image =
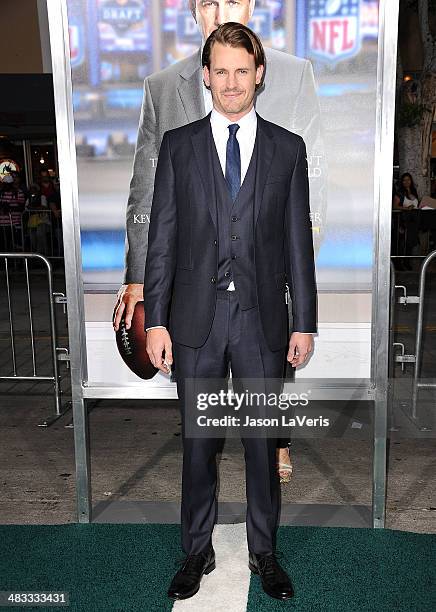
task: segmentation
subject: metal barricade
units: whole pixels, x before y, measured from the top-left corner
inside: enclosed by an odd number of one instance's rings
[[[390,302],[389,325],[389,344],[390,348],[388,370],[388,426],[390,431],[397,431],[398,427],[396,426],[394,406],[394,390],[393,383],[395,372],[395,347],[401,344],[395,342],[394,334],[395,322],[395,304],[396,276],[394,264],[391,259],[390,264]]]
[[[417,420],[417,402],[419,389],[428,388],[432,388],[436,389],[436,382],[423,382],[420,380],[422,360],[422,346],[423,320],[425,297],[425,292],[426,276],[427,270],[432,260],[436,259],[436,249],[426,257],[421,268],[419,283],[418,308],[415,349],[415,363],[412,393],[412,410],[411,415],[412,419]]]
[[[57,346],[57,334],[55,314],[55,303],[63,304],[65,309],[66,299],[65,294],[53,291],[53,276],[51,262],[44,256],[37,253],[20,253],[2,252],[0,256],[0,261],[4,260],[5,288],[7,302],[9,335],[11,355],[12,375],[1,375],[0,380],[7,381],[49,381],[53,382],[55,408],[55,414],[49,417],[38,425],[45,427],[49,426],[71,408],[71,402],[62,411],[61,400],[61,392],[58,361],[65,361],[69,367],[69,352],[67,348]],[[46,270],[50,343],[50,350],[52,366],[52,375],[40,375],[37,371],[35,345],[34,322],[32,296],[30,281],[28,260],[38,260],[43,263]],[[25,293],[26,291],[29,328],[29,333],[32,363],[32,375],[20,375],[17,366],[16,343],[11,276],[8,264],[13,260],[15,264],[19,260],[24,260]]]
[[[14,252],[22,252],[27,249],[32,252],[37,252],[47,257],[54,258],[63,258],[63,252],[62,233],[61,218],[56,216],[51,209],[31,208],[26,208],[24,211],[3,213],[2,216],[10,218],[7,225],[0,225],[1,245],[0,250],[6,250]],[[38,227],[29,227],[29,221],[33,215],[42,217],[41,224],[46,230],[47,236],[37,235]],[[42,246],[41,250],[38,249],[38,242],[42,242]],[[15,222],[18,214],[20,217],[20,223]]]
[[[410,413],[405,413],[408,418],[422,431],[431,431],[431,428],[422,425],[418,415],[418,395],[420,389],[436,389],[436,383],[431,379],[425,383],[421,379],[422,356],[423,346],[423,321],[425,301],[425,295],[426,275],[431,262],[436,259],[436,249],[426,256],[405,256],[410,259],[423,259],[419,275],[419,284],[418,295],[407,295],[407,288],[403,285],[395,285],[395,270],[391,260],[391,310],[395,308],[395,303],[406,305],[411,304],[418,304],[417,320],[416,325],[415,350],[414,354],[406,354],[405,347],[403,343],[394,342],[392,335],[391,344],[393,353],[395,353],[395,347],[401,347],[401,355],[394,355],[392,365],[392,376],[394,362],[401,363],[403,369],[405,363],[414,363],[411,405]],[[403,294],[396,301],[395,294],[396,289],[401,289]],[[399,259],[404,258],[404,256],[398,256]],[[393,255],[392,259],[398,258]]]

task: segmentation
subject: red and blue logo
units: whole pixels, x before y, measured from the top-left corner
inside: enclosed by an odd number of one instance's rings
[[[308,41],[308,51],[310,55],[321,60],[334,64],[346,58],[357,54],[361,46],[361,40],[359,28],[360,14],[360,0],[308,0],[307,5]]]

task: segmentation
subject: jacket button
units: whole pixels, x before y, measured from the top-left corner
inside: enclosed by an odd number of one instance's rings
[[[214,240],[214,245],[217,245],[217,240]]]
[[[236,255],[232,255],[231,259],[234,259],[232,260],[236,259]]]
[[[236,216],[232,216],[231,220],[234,222],[238,220],[238,217]]]
[[[211,277],[211,283],[215,283],[216,282],[216,278],[215,277]]]
[[[225,273],[225,277],[229,277],[230,276],[230,272],[226,271]]]
[[[233,235],[231,237],[232,240],[236,240],[238,237],[239,236]]]

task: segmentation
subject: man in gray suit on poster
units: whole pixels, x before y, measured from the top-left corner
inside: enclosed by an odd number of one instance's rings
[[[196,53],[146,78],[128,203],[126,223],[127,231],[124,283],[118,293],[113,328],[118,329],[123,312],[125,316],[126,329],[130,328],[136,302],[143,300],[143,283],[150,212],[154,185],[156,160],[165,131],[176,128],[204,117],[212,108],[212,101],[210,92],[203,83],[200,48]],[[272,49],[265,48],[266,62],[264,85],[256,92],[255,107],[261,116],[303,137],[308,154],[312,226],[315,254],[318,250],[326,204],[326,182],[319,103],[316,92],[313,71],[310,61]],[[190,8],[202,34],[203,42],[220,24],[230,21],[247,24],[254,11],[255,0],[190,0]]]

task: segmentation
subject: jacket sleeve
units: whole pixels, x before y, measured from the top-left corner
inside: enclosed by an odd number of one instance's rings
[[[139,122],[136,146],[126,212],[126,231],[124,283],[142,283],[144,278],[144,266],[147,248],[147,238],[149,226],[149,218],[152,199],[156,167],[156,160],[158,156],[157,129],[155,112],[148,79],[144,80],[143,98]]]
[[[169,308],[175,271],[176,257],[177,223],[177,212],[175,192],[175,177],[170,148],[170,139],[167,131],[163,138],[157,164],[154,191],[151,210],[144,280],[144,308],[147,328],[160,325],[168,327],[168,320]]]
[[[299,143],[285,211],[285,268],[292,299],[293,331],[317,333],[317,302],[312,234],[310,219],[308,172],[306,153],[306,147],[303,139],[299,136]]]

